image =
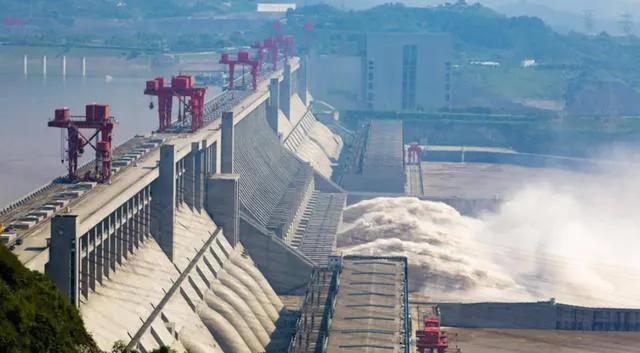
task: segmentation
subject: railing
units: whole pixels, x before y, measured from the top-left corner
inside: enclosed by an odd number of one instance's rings
[[[8,204],[1,209],[0,210],[0,217],[19,207],[29,201],[35,197],[40,195],[46,191],[50,189],[56,184],[55,180],[43,185],[20,198]]]
[[[27,202],[49,190],[57,184],[61,184],[63,180],[67,179],[67,174],[54,178],[51,182],[43,185],[18,199],[8,204],[1,209],[0,210],[0,216],[4,216],[11,211],[21,206]],[[81,171],[89,166],[95,162],[95,158],[83,164],[77,170]]]
[[[21,206],[27,202],[49,190],[56,185],[62,183],[66,179],[68,175],[64,174],[55,178],[48,183],[41,186],[27,194],[16,200],[8,204],[0,209],[0,216],[4,216],[11,211]],[[95,159],[92,159],[81,165],[78,169],[79,174],[83,174],[82,172],[88,167],[95,163]],[[131,141],[134,137],[117,146],[117,148]]]
[[[329,329],[335,306],[335,300],[337,295],[338,285],[338,279],[340,275],[341,269],[332,273],[332,277],[331,284],[329,289],[327,298],[325,303],[326,307],[322,320],[316,345],[314,353],[323,353],[325,349],[326,340],[328,336]]]
[[[320,282],[320,274],[323,272],[327,273],[327,269],[315,269],[307,286],[303,304],[301,305],[300,314],[296,323],[296,327],[294,336],[290,342],[288,353],[292,353],[309,352],[306,345],[304,349],[298,349],[299,341],[306,339],[309,340],[309,335],[314,332],[314,327],[306,328],[303,318],[306,312],[312,312],[318,303],[314,304],[314,301],[319,300],[326,282]],[[323,310],[322,318],[318,332],[318,337],[315,338],[315,346],[313,352],[318,353],[324,352],[324,348],[331,320],[333,313],[338,284],[339,270],[330,272],[331,278],[331,283],[327,292],[327,297],[322,304]]]

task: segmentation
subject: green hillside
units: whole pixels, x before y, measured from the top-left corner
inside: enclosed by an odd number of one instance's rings
[[[28,270],[19,261],[4,245],[0,243],[0,352],[15,353],[76,352],[95,353],[99,352],[92,338],[85,329],[79,313],[55,287],[53,283],[42,274]]]

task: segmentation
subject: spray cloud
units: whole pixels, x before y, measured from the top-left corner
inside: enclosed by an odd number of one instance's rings
[[[364,201],[348,207],[345,213],[345,225],[339,236],[338,245],[342,253],[404,255],[409,257],[411,288],[437,300],[485,301],[494,300],[516,301],[545,300],[553,297],[562,302],[579,305],[639,307],[640,277],[640,221],[636,206],[640,197],[639,172],[617,168],[615,172],[601,173],[588,177],[583,176],[570,180],[536,181],[510,194],[498,210],[472,218],[461,215],[454,209],[445,204],[409,198],[381,198]]]

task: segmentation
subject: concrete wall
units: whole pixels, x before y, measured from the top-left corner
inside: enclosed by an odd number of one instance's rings
[[[600,331],[640,331],[640,309],[592,308],[572,306],[550,302],[538,302],[536,303],[477,303],[471,304],[449,303],[438,304],[440,311],[443,326],[460,327],[485,328],[545,329]]]
[[[415,107],[406,108],[409,110],[433,110],[447,106],[446,100],[447,70],[446,63],[452,61],[452,40],[447,34],[391,33],[368,33],[367,37],[366,72],[367,78],[366,93],[367,109],[388,111],[402,110],[403,66],[403,45],[415,45],[417,50],[417,65],[415,93]]]
[[[360,109],[364,103],[363,84],[363,64],[362,66],[363,58],[359,56],[325,55],[314,54],[311,58],[310,74],[311,80],[309,88],[315,99],[326,101],[338,109]]]
[[[269,283],[276,292],[280,294],[288,293],[297,289],[304,288],[309,280],[314,266],[313,262],[299,252],[292,248],[274,234],[270,232],[252,220],[250,216],[242,215],[240,223],[241,232],[240,235],[240,241],[246,248],[257,266],[267,279]]]
[[[500,164],[508,164],[529,167],[540,168],[544,167],[587,171],[614,165],[617,163],[609,162],[567,157],[524,153],[511,153],[487,151],[466,151],[458,150],[456,151],[424,151],[422,154],[422,160],[436,162],[462,162]]]
[[[453,56],[453,47],[451,37],[445,34],[411,33],[331,33],[318,33],[330,42],[333,48],[337,48],[336,52],[349,54],[314,54],[311,59],[311,81],[310,89],[315,99],[326,101],[339,109],[357,109],[398,111],[403,109],[402,101],[403,81],[403,45],[415,45],[417,49],[415,83],[415,105],[406,110],[433,110],[448,106],[447,95],[451,86],[450,62]]]
[[[440,313],[443,326],[483,328],[504,328],[555,329],[555,308],[547,303],[524,303],[520,304],[504,303],[479,303],[475,304],[439,304]]]

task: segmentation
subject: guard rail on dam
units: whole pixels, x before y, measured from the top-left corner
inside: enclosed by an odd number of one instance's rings
[[[88,328],[101,348],[108,349],[118,339],[145,352],[162,344],[191,352],[278,352],[287,349],[294,322],[276,294],[305,287],[315,267],[324,265],[335,246],[335,236],[342,218],[345,196],[342,190],[283,145],[279,137],[290,133],[308,111],[290,107],[300,101],[305,108],[308,104],[305,64],[293,57],[284,68],[261,81],[256,92],[238,95],[235,105],[195,133],[157,134],[162,143],[119,171],[109,184],[98,185],[66,205],[66,209],[24,235],[25,244],[35,245],[17,250],[19,257],[31,269],[43,269],[59,288],[80,310]],[[50,236],[50,247],[44,244]]]
[[[422,161],[437,162],[450,162],[457,163],[461,162],[474,163],[505,164],[537,168],[551,168],[584,171],[602,170],[612,168],[628,167],[634,165],[633,163],[582,158],[517,152],[510,150],[503,150],[499,148],[490,148],[463,146],[423,146],[421,157]]]
[[[595,331],[640,331],[640,309],[592,308],[560,304],[550,301],[548,302],[524,303],[472,303],[468,304],[454,303],[444,303],[438,304],[444,326],[478,328],[504,328]]]

